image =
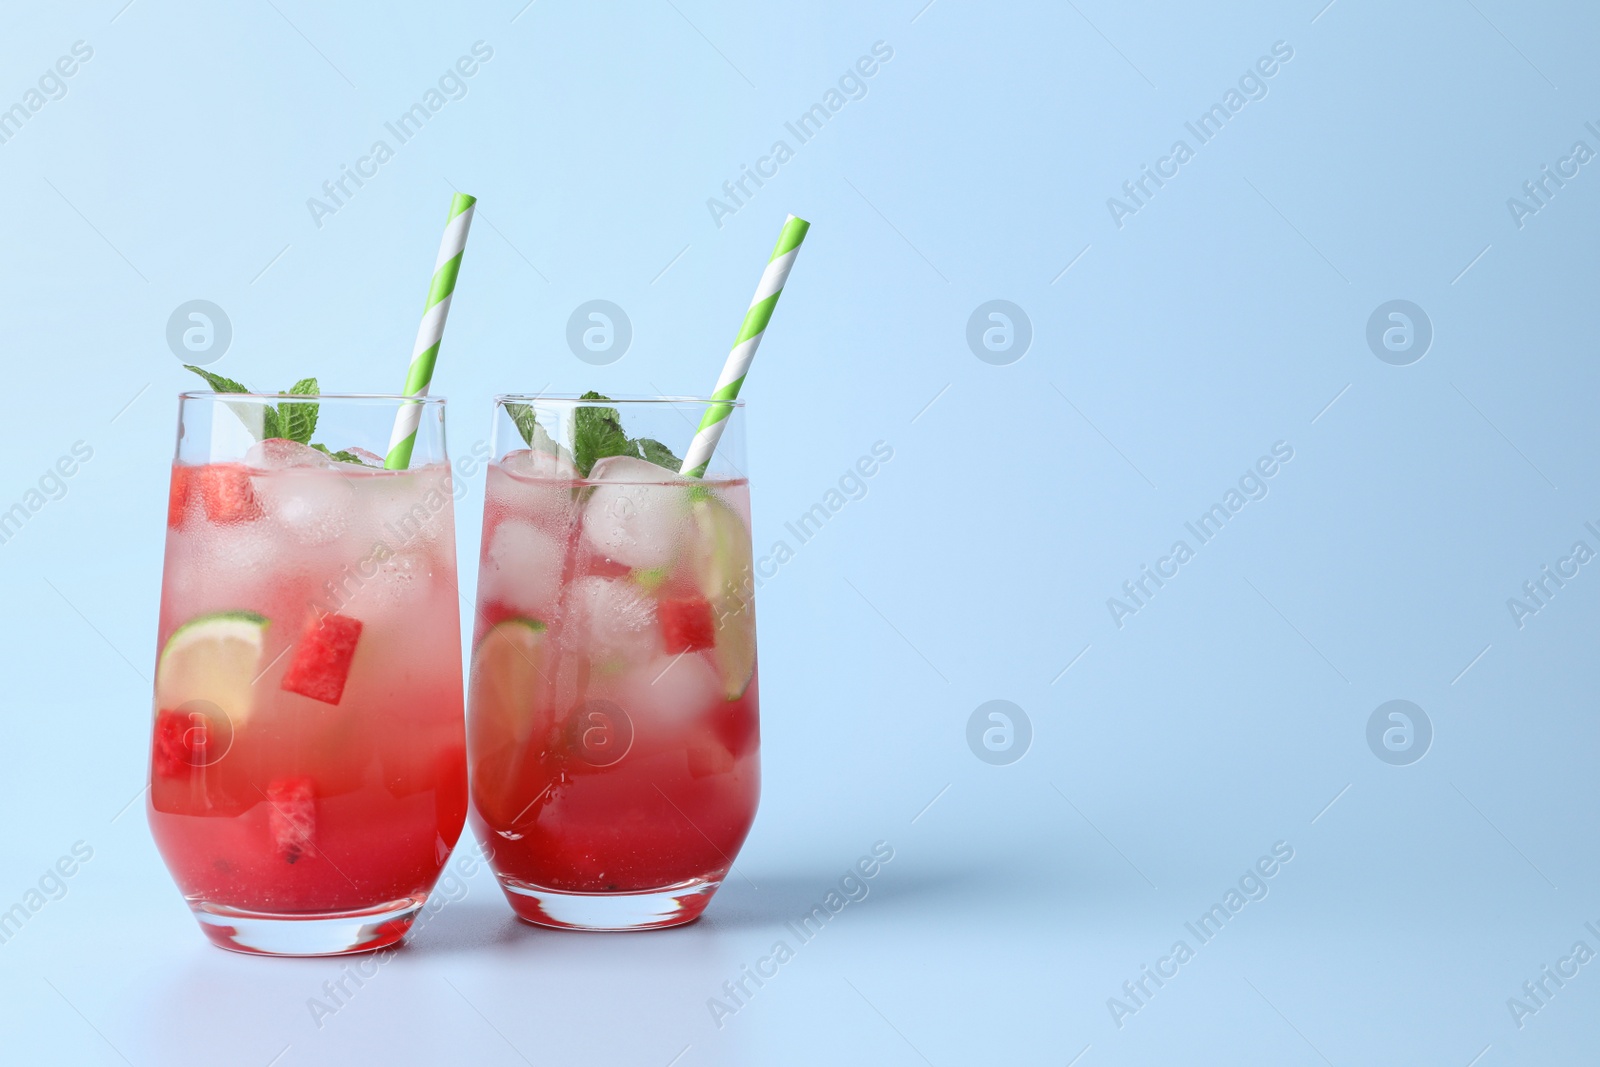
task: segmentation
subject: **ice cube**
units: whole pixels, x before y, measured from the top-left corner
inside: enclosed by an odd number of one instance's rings
[[[535,524],[517,519],[500,521],[490,536],[480,577],[481,599],[485,603],[499,601],[518,614],[549,622],[557,599],[564,560],[565,546],[561,541]]]
[[[170,531],[166,569],[167,593],[174,603],[186,604],[191,613],[238,610],[264,603],[273,588],[269,577],[275,568],[282,569],[283,540],[266,522],[228,525],[196,524],[193,528]]]
[[[608,456],[594,461],[588,480],[627,483],[658,484],[665,482],[688,482],[678,472],[645,460],[630,456]]]
[[[257,470],[271,470],[306,467],[321,468],[333,468],[337,462],[319,451],[299,442],[278,438],[273,438],[255,443],[246,454],[246,464]]]
[[[416,599],[429,595],[430,578],[443,573],[453,585],[453,571],[441,564],[438,550],[430,545],[412,542],[396,551],[389,551],[387,545],[374,547],[372,554],[362,559],[357,571],[361,575],[372,574],[359,590],[364,610],[384,611],[397,607],[414,611]]]
[[[301,544],[317,545],[330,543],[343,535],[349,526],[351,514],[355,506],[354,491],[346,479],[328,467],[316,468],[303,464],[257,473],[252,478],[253,487],[265,513],[284,531]],[[313,450],[304,450],[325,459]]]
[[[385,458],[365,449],[355,446],[351,446],[341,450],[354,456],[359,463],[365,467],[381,469],[385,467]]]
[[[551,480],[576,480],[581,476],[568,454],[539,450],[517,450],[507,454],[498,462],[502,469],[520,478]]]
[[[660,654],[622,676],[616,687],[617,701],[629,714],[637,729],[653,723],[674,727],[684,726],[702,714],[724,708],[726,704],[719,675],[701,654],[688,653],[676,656]]]
[[[363,535],[378,538],[396,552],[409,545],[435,543],[445,534],[453,520],[452,494],[448,468],[442,465],[426,466],[403,472],[377,472],[344,465],[343,473],[362,509],[362,519],[370,528]]]
[[[603,483],[592,489],[583,511],[583,538],[592,549],[626,566],[647,569],[663,566],[674,558],[687,525],[691,500],[687,480],[672,471],[635,457],[613,456],[595,462],[588,480]]]
[[[654,602],[632,579],[589,576],[575,581],[572,590],[572,624],[579,639],[585,641],[590,657],[602,671],[614,670],[630,663],[639,663],[655,655],[661,649]]]
[[[550,453],[522,451],[509,454],[505,459],[489,468],[486,483],[486,508],[511,516],[536,520],[553,529],[562,529],[570,525],[577,514],[572,483],[578,476],[576,468]]]

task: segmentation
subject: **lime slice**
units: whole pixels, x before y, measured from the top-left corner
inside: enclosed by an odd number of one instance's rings
[[[506,620],[492,627],[474,651],[471,676],[471,711],[475,721],[503,738],[507,731],[519,743],[527,740],[532,732],[535,702],[545,686],[549,668],[545,649],[546,625],[538,620],[524,617]]]
[[[754,610],[754,575],[750,536],[740,516],[712,493],[698,494],[690,507],[697,534],[691,554],[696,581],[701,592],[711,604],[716,627],[715,658],[721,674],[726,698],[731,701],[741,698],[753,677],[756,659],[756,640]]]
[[[253,685],[260,671],[269,619],[251,612],[229,612],[200,616],[180,626],[168,639],[158,661],[156,684],[157,709],[178,710],[191,702],[202,701],[212,704],[224,714],[235,729],[242,725],[252,711],[255,691]]]
[[[665,582],[670,575],[668,568],[664,567],[646,569],[636,568],[630,571],[630,578],[640,586],[646,593],[655,594]]]

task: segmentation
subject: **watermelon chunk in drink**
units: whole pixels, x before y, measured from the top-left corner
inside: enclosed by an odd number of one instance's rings
[[[281,688],[332,705],[340,703],[363,626],[360,620],[333,613],[308,620],[281,684]]]

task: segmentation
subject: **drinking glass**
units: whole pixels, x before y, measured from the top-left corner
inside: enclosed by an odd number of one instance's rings
[[[503,396],[496,399],[491,464],[488,468],[469,702],[468,738],[474,824],[515,913],[531,923],[576,929],[621,930],[672,926],[697,919],[731,868],[755,816],[759,790],[759,726],[749,488],[744,472],[744,408],[737,403],[704,477],[682,477],[672,451],[688,444],[711,400],[664,397],[589,400],[543,396]]]
[[[443,399],[422,399],[418,429],[409,470],[383,470],[382,458],[402,397],[183,393],[171,483],[158,639],[148,817],[159,851],[207,937],[224,948],[272,955],[325,955],[376,949],[401,940],[423,905],[463,827],[467,792],[451,479],[445,448]]]

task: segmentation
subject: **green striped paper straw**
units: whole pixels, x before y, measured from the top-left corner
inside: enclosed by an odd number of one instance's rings
[[[475,197],[456,192],[453,199],[404,388],[404,395],[408,397],[427,396],[474,211]],[[384,466],[388,469],[401,470],[409,467],[423,405],[404,402],[397,414]]]
[[[697,477],[703,476],[732,410],[731,401],[737,397],[810,224],[805,220],[789,215],[756,290],[736,340],[723,368],[709,406],[690,445],[680,470],[683,475]]]

